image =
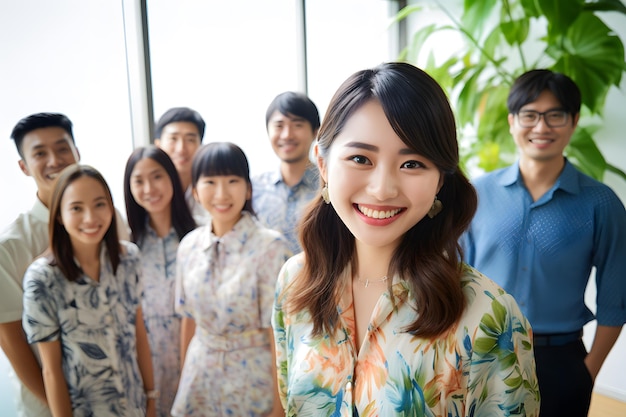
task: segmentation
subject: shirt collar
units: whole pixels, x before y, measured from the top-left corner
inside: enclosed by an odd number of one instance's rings
[[[519,160],[515,162],[515,163],[508,167],[503,169],[503,173],[499,180],[499,184],[503,186],[508,186],[514,184],[519,181],[521,183],[523,182],[521,178],[521,174],[519,168]]]
[[[201,249],[208,250],[213,246],[219,243],[233,249],[235,251],[242,246],[245,241],[247,240],[250,229],[254,228],[255,224],[253,219],[249,212],[243,210],[242,214],[242,218],[237,222],[232,230],[220,237],[216,236],[212,231],[212,227],[210,223],[203,227],[202,233],[203,235],[200,242]]]
[[[559,175],[555,184],[552,188],[555,190],[560,189],[573,194],[579,193],[580,189],[579,178],[577,169],[565,158],[565,164],[563,169]],[[519,160],[510,166],[504,169],[502,174],[499,180],[499,184],[503,186],[508,186],[516,183],[523,184],[523,182],[519,168]]]
[[[35,202],[31,210],[31,214],[38,220],[42,222],[47,223],[49,222],[49,209],[43,204],[39,198],[36,198]]]
[[[317,185],[318,177],[318,169],[313,163],[309,163],[300,181],[291,188],[298,187],[301,183],[308,187],[313,187]],[[271,172],[269,179],[272,184],[276,185],[283,182],[283,178],[279,167],[277,170]]]
[[[580,191],[580,182],[579,171],[565,158],[565,164],[563,169],[556,182],[556,187],[561,189],[569,193],[574,194],[578,194]]]

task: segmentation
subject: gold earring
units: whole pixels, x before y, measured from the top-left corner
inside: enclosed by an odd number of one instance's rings
[[[330,200],[328,188],[327,184],[324,184],[324,186],[322,190],[321,191],[321,196],[324,201],[326,204],[330,204]]]
[[[430,209],[427,214],[429,218],[433,218],[442,211],[443,207],[443,205],[441,201],[435,195],[435,199]]]

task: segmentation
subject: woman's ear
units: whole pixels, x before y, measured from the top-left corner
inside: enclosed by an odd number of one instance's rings
[[[197,203],[200,203],[200,200],[197,191],[196,187],[192,187],[192,195],[194,199]]]
[[[320,154],[319,149],[319,145],[315,143],[314,150],[315,156],[320,176],[324,182],[325,183],[327,183],[327,170],[325,160]]]

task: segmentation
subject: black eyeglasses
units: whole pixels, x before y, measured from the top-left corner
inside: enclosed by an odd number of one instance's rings
[[[520,126],[526,128],[531,128],[536,126],[541,118],[542,116],[545,122],[548,126],[553,128],[565,126],[568,121],[568,117],[569,113],[563,110],[551,110],[544,112],[539,112],[532,110],[519,111],[517,115]]]

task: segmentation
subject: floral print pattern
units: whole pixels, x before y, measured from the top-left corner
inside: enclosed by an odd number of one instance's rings
[[[176,261],[176,256],[179,243],[178,236],[173,227],[167,236],[160,238],[152,228],[148,226],[145,235],[142,240],[138,242],[142,256],[142,261],[144,296],[142,303],[142,310],[151,350],[155,388],[161,393],[157,401],[157,415],[161,417],[169,416],[177,390],[180,373],[180,341],[181,323],[180,316],[174,312]]]
[[[286,241],[278,232],[263,228],[249,213],[244,212],[242,217],[231,231],[220,238],[213,234],[210,225],[193,230],[181,241],[177,255],[176,306],[178,313],[194,319],[196,327],[195,333],[188,347],[177,396],[172,411],[174,416],[262,416],[272,409],[274,388],[273,377],[274,371],[270,342],[270,325],[276,278],[281,267],[290,254]]]
[[[24,281],[24,309],[23,324],[29,343],[35,343],[60,340],[62,347],[62,366],[75,417],[90,416],[145,416],[146,401],[141,374],[138,368],[135,326],[136,314],[142,295],[140,260],[138,248],[130,242],[121,242],[123,247],[120,264],[115,275],[108,259],[106,247],[102,245],[100,259],[101,265],[99,282],[83,275],[73,283],[66,279],[58,268],[50,265],[47,258],[39,258],[27,270]]]
[[[283,310],[282,295],[289,295],[289,281],[301,270],[302,256],[290,258],[282,269],[277,286],[275,306],[272,320],[276,345],[279,391],[287,416],[410,416],[443,417],[498,416],[537,416],[539,411],[539,396],[532,345],[532,330],[513,298],[491,281],[475,270],[465,266],[462,283],[468,306],[459,322],[446,333],[435,339],[420,338],[402,330],[414,319],[415,312],[406,282],[394,277],[391,289],[382,295],[375,308],[361,350],[356,351],[354,311],[352,306],[351,275],[348,267],[341,278],[345,285],[338,308],[340,321],[336,333],[312,337],[312,321],[307,311],[289,315]]]

